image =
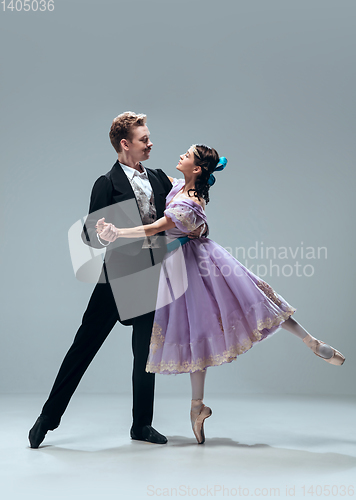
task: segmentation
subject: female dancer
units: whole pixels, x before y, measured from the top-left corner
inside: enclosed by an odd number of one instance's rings
[[[292,316],[296,309],[265,282],[246,268],[221,246],[206,237],[188,239],[186,234],[206,223],[205,204],[209,202],[209,190],[216,180],[212,171],[221,170],[226,166],[227,158],[220,158],[216,150],[203,145],[193,145],[181,158],[176,168],[184,174],[184,179],[171,179],[173,186],[167,197],[164,217],[151,224],[133,228],[119,229],[101,219],[98,223],[97,230],[102,240],[113,241],[119,237],[144,237],[165,231],[169,242],[180,238],[182,247],[167,253],[162,268],[159,285],[156,311],[146,371],[167,374],[190,373],[192,389],[191,420],[193,431],[199,444],[205,443],[203,421],[212,414],[211,409],[203,404],[204,384],[207,367],[231,362],[254,345],[272,335],[280,327],[296,335],[318,356],[335,365],[342,365],[346,359],[340,352],[310,335]]]

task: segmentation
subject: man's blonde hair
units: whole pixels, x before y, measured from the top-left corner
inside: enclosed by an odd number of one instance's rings
[[[121,152],[122,148],[120,143],[122,139],[128,139],[130,142],[132,139],[133,133],[133,128],[144,125],[146,124],[147,116],[144,114],[137,114],[131,111],[127,111],[117,116],[113,121],[109,133],[110,141],[117,153]]]

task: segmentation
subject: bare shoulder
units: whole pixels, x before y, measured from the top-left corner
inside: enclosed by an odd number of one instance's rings
[[[173,179],[174,181],[173,177],[169,176],[167,176],[172,184],[173,183]]]

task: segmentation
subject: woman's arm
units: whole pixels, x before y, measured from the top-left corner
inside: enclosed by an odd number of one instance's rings
[[[147,236],[152,236],[158,233],[175,227],[174,223],[169,217],[164,216],[153,223],[132,228],[117,228],[112,224],[108,224],[104,222],[105,220],[104,218],[100,219],[97,224],[97,231],[101,239],[112,242],[116,239],[120,237],[133,238],[139,238]]]

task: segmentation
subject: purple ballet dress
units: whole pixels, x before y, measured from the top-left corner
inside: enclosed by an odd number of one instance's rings
[[[225,249],[209,238],[202,237],[190,240],[178,248],[166,254],[161,271],[154,322],[146,371],[155,373],[174,374],[191,372],[231,362],[254,345],[275,333],[282,323],[297,310],[278,294],[264,281],[247,269]],[[176,227],[165,232],[168,242],[184,236],[207,221],[204,209],[195,201],[178,199],[171,201],[184,185],[184,179],[180,180],[175,179],[171,190],[167,197],[165,215],[173,220]]]

